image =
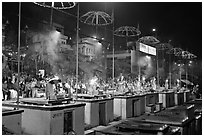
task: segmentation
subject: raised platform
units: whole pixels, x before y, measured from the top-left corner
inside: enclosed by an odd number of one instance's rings
[[[67,134],[71,131],[73,130],[76,134],[83,135],[84,133],[84,109],[86,104],[85,103],[75,102],[71,102],[67,104],[67,101],[71,100],[69,99],[63,99],[55,101],[51,100],[47,100],[42,98],[25,98],[21,100],[20,101],[19,105],[19,109],[24,111],[24,113],[22,113],[22,130],[23,134],[40,135],[62,135]],[[14,108],[18,107],[16,101],[12,101],[8,100],[10,101],[4,101],[2,102],[2,106],[6,108]],[[62,103],[58,105],[52,105],[50,104],[56,103],[60,103],[58,102]],[[63,101],[65,101],[64,105]]]
[[[5,135],[20,135],[22,130],[22,113],[25,111],[23,110],[13,110],[13,108],[2,107],[2,134]]]
[[[10,115],[19,114],[25,111],[21,110],[15,110],[2,108],[2,116],[6,116]]]
[[[106,98],[107,95],[96,95],[82,94],[77,94],[77,98],[88,99],[93,99]]]
[[[166,125],[167,124],[161,124],[146,122],[142,121],[128,120],[124,120],[126,121],[121,121],[120,123],[109,127],[104,129],[95,129],[94,132],[95,135],[169,135],[178,134],[176,133],[180,130],[178,128],[174,128]]]
[[[72,98],[68,98],[53,100],[51,100],[43,98],[24,98],[19,101],[22,103],[28,104],[39,105],[45,105],[49,106],[63,104],[69,104],[70,102],[71,100],[72,102]]]
[[[85,110],[85,124],[86,124],[92,127],[100,125],[106,125],[110,122],[113,121],[114,116],[113,113],[113,98],[111,98],[104,96],[100,97],[92,95],[80,94],[77,99],[76,102],[86,103]]]

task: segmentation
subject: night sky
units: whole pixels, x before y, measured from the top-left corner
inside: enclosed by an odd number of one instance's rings
[[[162,42],[168,42],[170,39],[173,47],[179,47],[192,53],[196,55],[200,60],[202,57],[202,2],[184,2],[180,3],[176,2],[164,2],[160,3],[156,2],[118,2],[110,3],[88,2],[80,3],[80,16],[81,16],[89,11],[106,11],[110,16],[112,13],[112,9],[114,8],[115,29],[116,29],[122,26],[132,26],[137,27],[139,22],[140,30],[142,32],[141,36],[154,35],[151,28],[157,28],[157,33],[158,39]],[[50,18],[50,9],[38,6],[33,3],[29,2],[30,3],[22,3],[22,22],[21,26],[22,28],[26,25],[33,29],[36,27],[35,23],[40,21],[45,20],[49,22]],[[2,20],[3,24],[6,20],[9,20],[12,27],[17,30],[18,20],[17,16],[18,12],[18,3],[8,3],[2,2]],[[65,26],[65,35],[73,35],[73,31],[75,31],[76,22],[76,18],[72,17],[60,12],[55,10],[54,12],[53,21]],[[105,31],[104,27],[98,27],[98,28],[80,23],[80,33],[88,36],[92,36],[97,32],[100,37],[105,37],[106,41],[111,41],[111,32],[107,30]],[[125,39],[120,37],[116,37],[115,45],[121,45],[125,46]],[[69,13],[76,15],[76,7],[72,9],[62,11]],[[110,25],[105,28],[111,29],[113,25]]]

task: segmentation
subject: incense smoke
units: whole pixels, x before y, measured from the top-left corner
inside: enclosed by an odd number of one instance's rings
[[[144,74],[146,78],[151,77],[154,72],[153,64],[152,61],[151,57],[147,56],[142,56],[144,57],[140,57],[138,60],[137,65],[140,66],[141,70],[141,73],[143,76]]]
[[[61,58],[58,53],[59,53],[59,49],[58,42],[60,38],[60,33],[56,31],[52,31],[48,33],[40,33],[34,36],[38,44],[35,44],[35,52],[37,52],[39,54],[43,61],[47,62],[52,68],[52,73],[55,74],[57,73],[58,67],[56,64]]]

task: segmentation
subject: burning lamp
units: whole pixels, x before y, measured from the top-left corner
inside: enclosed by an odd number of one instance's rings
[[[97,79],[98,78],[92,78],[90,81],[90,85],[94,85],[96,83]]]
[[[154,28],[151,30],[154,32],[157,30]]]

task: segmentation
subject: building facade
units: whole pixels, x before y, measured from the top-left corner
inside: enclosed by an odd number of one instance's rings
[[[93,38],[82,38],[79,44],[79,53],[81,53],[83,55],[87,56],[89,61],[90,61],[98,56],[102,54],[102,44],[97,40]]]

